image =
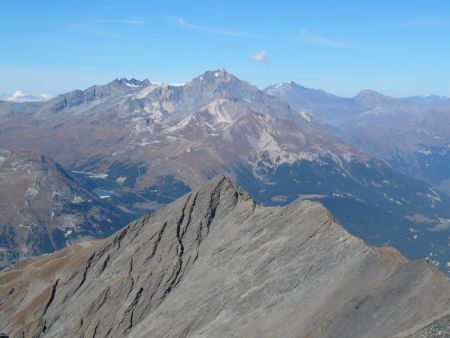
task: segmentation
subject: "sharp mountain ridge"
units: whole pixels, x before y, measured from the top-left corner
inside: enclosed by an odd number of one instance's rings
[[[151,215],[143,216],[107,239],[75,246],[17,265],[0,274],[0,326],[11,337],[87,337],[196,337],[200,336],[293,337],[401,337],[422,332],[429,325],[444,320],[448,314],[450,282],[425,260],[408,262],[395,250],[390,248],[371,248],[345,231],[320,203],[299,200],[285,207],[264,207],[257,204],[227,178],[220,176]]]
[[[309,112],[297,110],[282,100],[266,93],[222,69],[205,72],[184,85],[157,84],[150,81],[116,80],[104,86],[98,86],[62,95],[44,103],[0,105],[0,143],[12,150],[30,149],[50,156],[70,170],[75,177],[92,191],[106,192],[105,198],[112,203],[125,206],[136,215],[155,210],[218,174],[230,175],[260,203],[271,205],[287,204],[300,197],[318,200],[325,204],[348,230],[365,239],[370,245],[394,245],[410,258],[429,257],[447,273],[450,256],[446,235],[450,221],[450,198],[426,183],[398,173],[383,162],[370,157],[332,133]],[[360,94],[360,101],[369,105],[391,100],[367,91]]]

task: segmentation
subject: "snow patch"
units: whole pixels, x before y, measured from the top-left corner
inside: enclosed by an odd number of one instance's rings
[[[431,155],[432,153],[431,151],[427,149],[423,150],[424,149],[418,149],[417,152],[424,155]]]
[[[86,172],[74,170],[72,170],[72,173],[84,175],[88,176],[89,178],[98,179],[106,179],[108,176],[108,174],[102,174],[90,172]]]
[[[85,201],[81,196],[75,195],[73,198],[72,203],[75,204],[79,204],[84,202]]]
[[[305,111],[300,111],[299,113],[302,118],[308,122],[310,122],[311,124],[312,120],[312,119],[310,115]]]
[[[2,100],[13,102],[21,103],[26,102],[41,102],[51,100],[52,96],[48,94],[39,94],[41,95],[28,94],[20,90],[16,90],[12,95],[8,96]]]
[[[128,83],[125,83],[125,85],[131,88],[138,88],[142,86],[140,85],[138,85],[130,83],[126,82]]]

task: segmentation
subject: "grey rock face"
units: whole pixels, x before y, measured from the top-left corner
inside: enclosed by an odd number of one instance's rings
[[[431,323],[419,328],[420,329],[415,328],[406,332],[399,334],[396,338],[404,337],[411,338],[445,338],[450,337],[450,316],[446,316],[436,320]]]
[[[0,273],[0,328],[13,337],[122,337],[382,337],[390,337],[443,316],[450,306],[450,283],[431,264],[424,261],[407,262],[395,249],[373,249],[347,233],[319,203],[304,201],[295,202],[286,207],[267,208],[256,205],[250,197],[224,177],[218,177],[152,215],[141,218],[106,240],[67,249]]]

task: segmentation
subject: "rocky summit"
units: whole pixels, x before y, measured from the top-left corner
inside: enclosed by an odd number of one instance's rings
[[[30,150],[49,156],[59,163],[86,189],[103,197],[103,201],[117,207],[122,206],[136,217],[167,204],[218,174],[230,176],[258,202],[268,206],[287,205],[300,197],[317,200],[326,206],[349,232],[376,246],[394,246],[410,259],[429,257],[444,272],[450,274],[450,250],[448,239],[450,232],[450,197],[431,184],[399,173],[384,163],[357,150],[367,142],[354,142],[355,147],[344,142],[329,127],[320,123],[330,115],[339,116],[345,111],[360,122],[379,118],[386,123],[397,116],[397,109],[408,116],[412,114],[411,104],[366,89],[353,99],[342,99],[320,91],[306,89],[292,83],[282,85],[267,93],[221,68],[205,72],[186,83],[175,85],[155,83],[148,80],[118,79],[104,85],[66,93],[44,102],[0,102],[0,145],[12,151]],[[445,180],[448,170],[448,151],[440,148],[434,161],[439,168],[435,182],[446,187],[449,183]],[[275,89],[292,94],[277,99]],[[282,100],[301,98],[299,105],[292,100],[290,105]],[[354,119],[340,122],[353,125]],[[428,154],[428,148],[422,148],[422,155]],[[0,241],[0,249],[7,246]],[[0,214],[0,225],[5,223]],[[19,227],[19,221],[11,224]],[[445,125],[440,134],[445,134]]]
[[[450,282],[428,261],[406,261],[396,250],[389,248],[373,248],[346,232],[320,203],[300,200],[283,207],[261,207],[225,177],[219,176],[151,215],[143,216],[107,239],[69,247],[12,267],[0,274],[0,330],[12,337],[356,337],[432,337],[432,331],[444,327],[450,313]]]

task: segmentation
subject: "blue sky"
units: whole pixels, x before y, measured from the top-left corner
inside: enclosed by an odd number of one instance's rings
[[[110,0],[88,1],[19,1],[0,0],[0,93],[7,94],[19,89],[34,94],[47,93],[54,94],[107,82],[118,77],[148,78],[153,81],[175,83],[188,81],[208,69],[225,68],[237,76],[262,88],[270,84],[292,80],[309,87],[320,88],[339,95],[354,96],[360,89],[371,88],[390,95],[403,96],[430,93],[450,96],[450,1],[402,1],[251,1],[114,1]]]

